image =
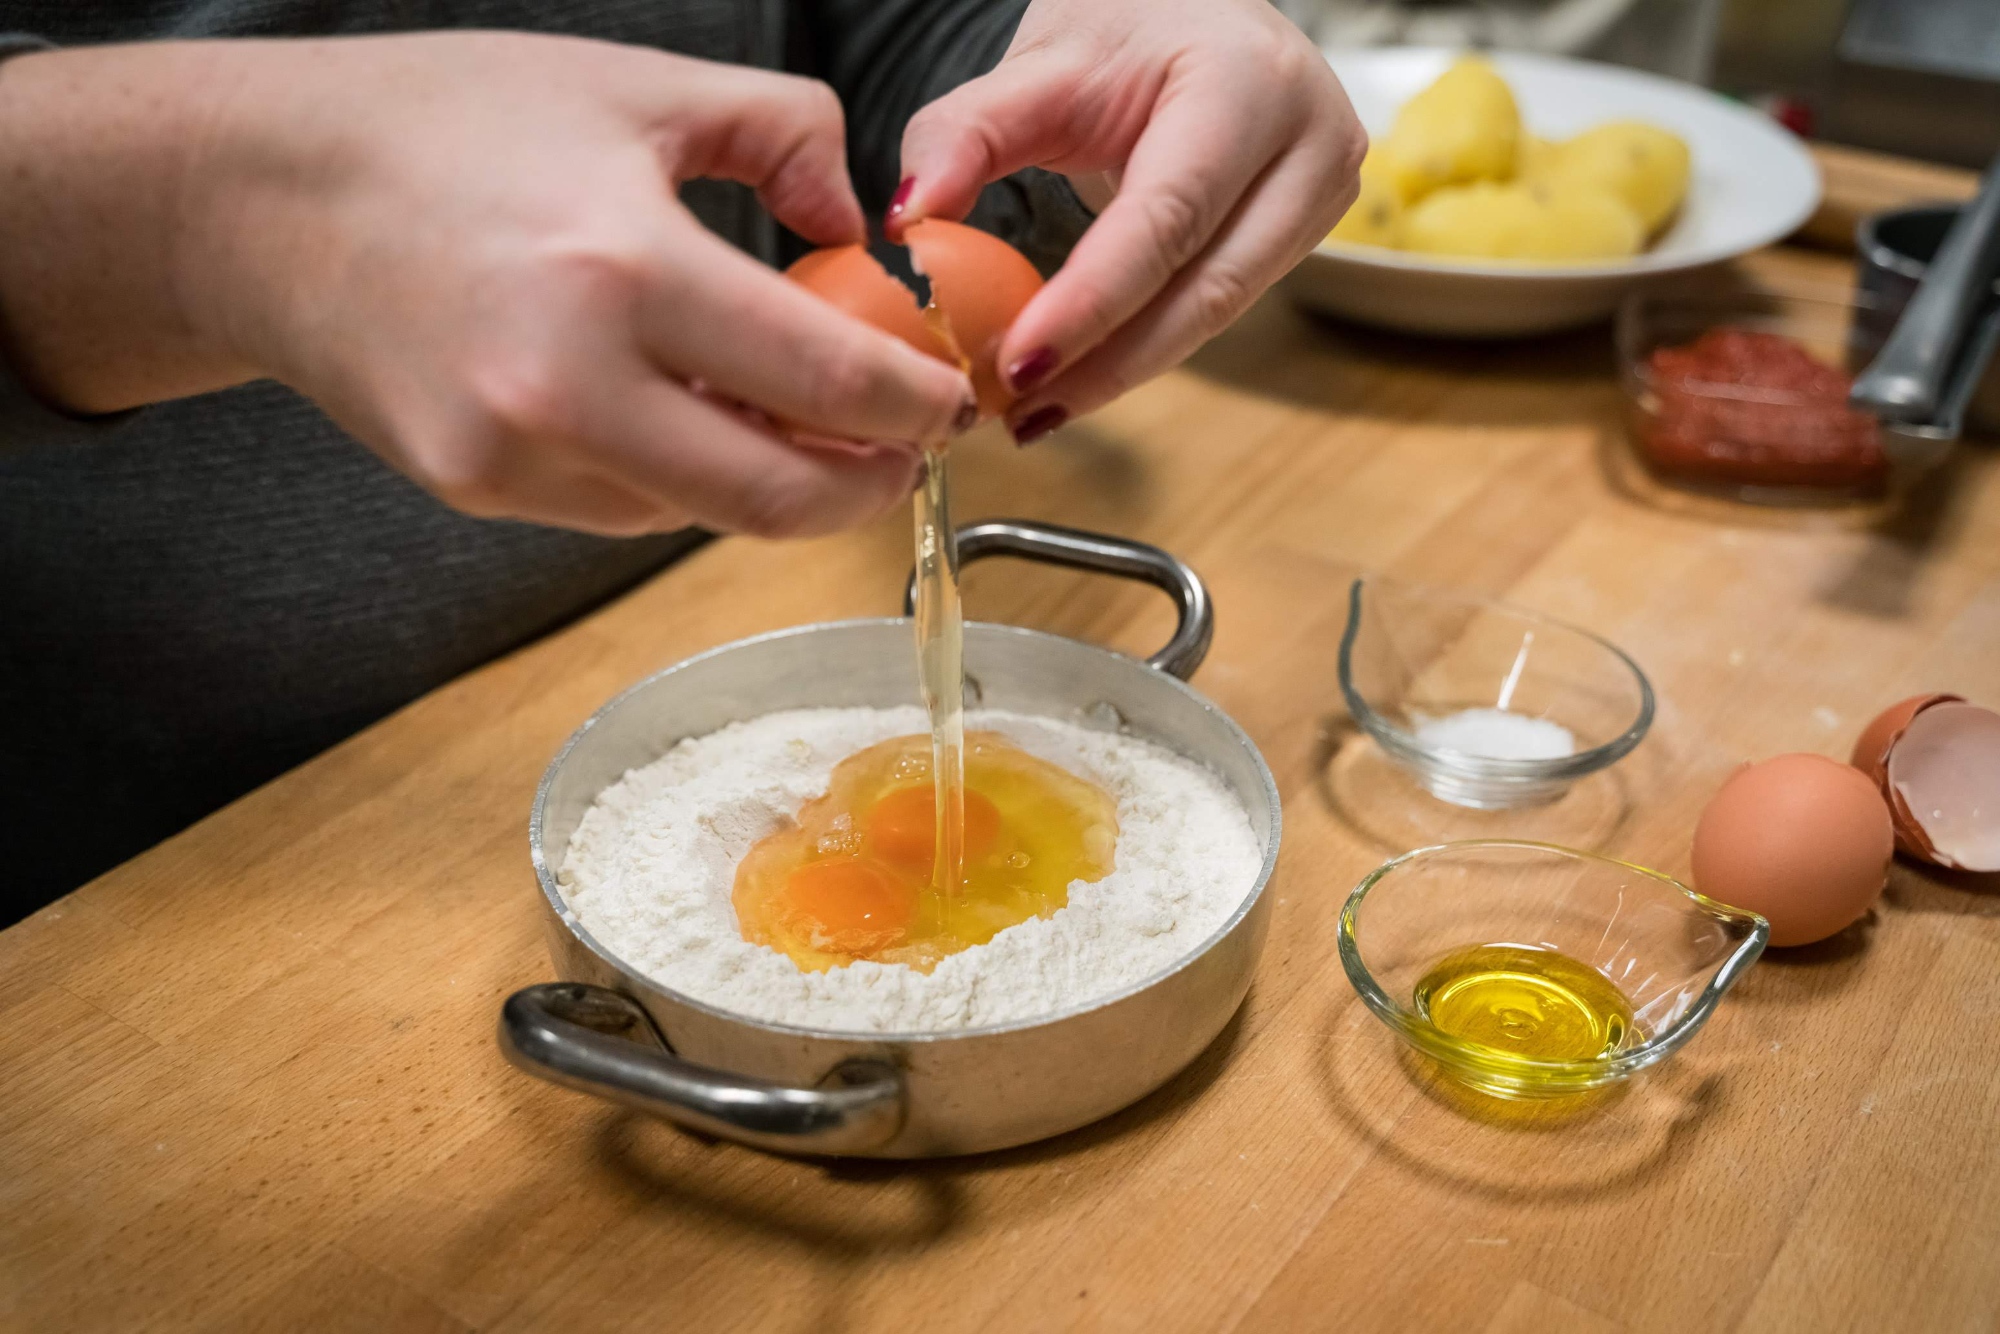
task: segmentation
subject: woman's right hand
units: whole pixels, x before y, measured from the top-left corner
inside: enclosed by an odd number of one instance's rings
[[[971,417],[965,376],[838,311],[704,229],[675,197],[680,181],[717,176],[751,184],[778,219],[817,244],[862,240],[865,224],[846,177],[841,109],[830,90],[814,81],[567,38],[476,33],[295,42],[223,42],[104,48],[18,57],[0,77],[0,164],[40,174],[1,202],[0,299],[14,356],[33,385],[72,410],[107,411],[268,374],[312,397],[346,429],[445,501],[465,510],[621,535],[699,525],[769,536],[820,533],[866,520],[909,494],[921,451]],[[22,141],[37,112],[67,106],[84,143]]]

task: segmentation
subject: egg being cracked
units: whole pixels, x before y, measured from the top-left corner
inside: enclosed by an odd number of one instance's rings
[[[1864,915],[1882,892],[1895,843],[1889,811],[1873,783],[1856,768],[1817,754],[1791,754],[1739,768],[1707,804],[1696,827],[1692,848],[1693,878],[1700,892],[1721,902],[1759,913],[1769,920],[1772,946],[1803,945],[1833,936]]]
[[[911,224],[903,234],[915,268],[931,282],[931,305],[919,309],[914,293],[879,264],[861,244],[831,247],[807,253],[787,270],[788,276],[837,306],[934,357],[962,368],[971,379],[982,416],[998,415],[1014,398],[996,362],[999,346],[1013,320],[1042,286],[1042,278],[1025,256],[1004,241],[978,229],[942,219],[927,219]]]

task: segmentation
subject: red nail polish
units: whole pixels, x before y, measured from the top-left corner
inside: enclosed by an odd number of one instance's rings
[[[896,222],[904,212],[915,185],[915,177],[904,177],[889,202],[885,216],[885,224]]]
[[[1010,384],[1017,394],[1026,393],[1045,379],[1056,367],[1059,357],[1055,349],[1045,346],[1020,359],[1008,368],[1007,377]]]
[[[1018,446],[1026,446],[1053,432],[1065,423],[1069,417],[1068,411],[1060,405],[1047,405],[1010,424],[1010,429]]]

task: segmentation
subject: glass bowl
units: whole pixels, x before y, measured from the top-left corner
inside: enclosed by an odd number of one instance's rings
[[[1616,340],[1629,457],[1648,480],[1675,491],[1764,506],[1819,509],[1877,505],[1901,493],[1944,457],[1941,449],[1915,455],[1887,439],[1876,419],[1845,402],[1852,377],[1873,360],[1895,319],[1876,294],[1824,287],[1690,295],[1634,294],[1619,309]],[[1706,337],[1733,331],[1758,340],[1785,339],[1806,355],[1801,368],[1817,363],[1814,389],[1753,387],[1674,367],[1662,360]]]
[[[1482,809],[1502,809],[1554,801],[1577,779],[1605,768],[1635,748],[1651,725],[1656,703],[1649,682],[1631,658],[1598,636],[1522,608],[1473,594],[1370,576],[1354,580],[1337,670],[1352,719],[1432,795],[1451,804]],[[1471,709],[1486,723],[1508,724],[1517,741],[1546,741],[1549,723],[1569,732],[1571,753],[1516,757],[1481,752],[1455,724]]]
[[[1723,995],[1762,953],[1770,931],[1763,917],[1709,900],[1664,874],[1602,856],[1541,843],[1485,840],[1440,844],[1398,856],[1368,875],[1349,896],[1339,922],[1338,951],[1350,981],[1370,1009],[1403,1039],[1471,1088],[1505,1099],[1575,1095],[1608,1086],[1662,1060],[1695,1036]],[[1596,969],[1625,995],[1636,1021],[1625,1042],[1588,1060],[1537,1060],[1446,1033],[1421,1012],[1414,996],[1416,985],[1437,962],[1470,946],[1500,943],[1552,948]]]

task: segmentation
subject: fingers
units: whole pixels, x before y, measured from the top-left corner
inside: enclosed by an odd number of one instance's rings
[[[1250,191],[1209,246],[1129,322],[1051,382],[1015,403],[1008,416],[1018,435],[1042,434],[1063,420],[1091,410],[1178,363],[1234,320],[1254,299],[1313,248],[1325,233],[1325,219],[1351,202],[1354,183],[1328,171],[1320,150],[1303,146],[1284,156]]]
[[[675,236],[673,263],[657,275],[638,303],[639,334],[648,354],[679,378],[698,379],[722,395],[751,404],[783,420],[825,434],[860,439],[936,443],[963,429],[976,412],[971,385],[962,372],[859,320],[695,226]]]
[[[1101,160],[1083,170],[1100,170],[1120,160],[1144,120],[1136,118],[1123,144],[1109,141],[1119,137],[1093,134],[1094,125],[1080,118],[1082,75],[1045,59],[1017,56],[922,108],[909,122],[903,138],[902,159],[905,182],[883,223],[890,239],[900,241],[904,226],[927,216],[962,219],[986,184],[1029,165],[1053,165],[1070,159],[1081,145],[1092,144]]]
[[[1145,308],[1206,248],[1250,185],[1283,148],[1285,124],[1255,100],[1229,99],[1193,91],[1164,100],[1133,151],[1116,196],[1080,240],[1066,264],[1016,318],[997,355],[1017,391],[1034,388],[1033,380],[1082,357]]]
[[[866,241],[866,221],[852,187],[846,163],[844,114],[836,94],[825,83],[801,77],[717,66],[697,67],[702,86],[691,96],[682,88],[663,111],[672,116],[668,152],[675,181],[707,176],[749,184],[778,221],[819,246]]]
[[[462,510],[486,518],[506,518],[568,528],[609,537],[629,537],[686,528],[692,520],[677,504],[580,467],[575,457],[542,447],[542,442],[521,440],[496,453],[491,470],[473,485],[446,492],[444,498]]]
[[[809,536],[836,531],[867,521],[906,499],[917,481],[920,456],[916,449],[891,444],[855,445],[825,449],[800,447],[754,427],[747,419],[641,367],[634,367],[580,416],[587,448],[595,463],[629,487],[678,507],[694,522],[713,530],[767,537]]]

